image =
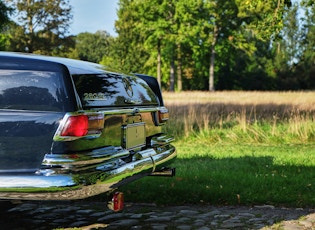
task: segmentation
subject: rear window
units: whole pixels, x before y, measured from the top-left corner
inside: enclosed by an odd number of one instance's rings
[[[74,75],[73,78],[76,88],[78,94],[82,102],[83,108],[99,107],[110,106],[115,106],[124,107],[134,105],[140,106],[157,105],[159,102],[157,97],[150,88],[145,81],[137,77],[131,76],[127,76],[116,74],[109,73],[111,74],[96,74],[78,75]]]
[[[67,106],[67,96],[62,83],[62,77],[61,73],[57,72],[25,70],[6,70],[0,69],[0,109],[34,110],[45,111],[64,111]]]

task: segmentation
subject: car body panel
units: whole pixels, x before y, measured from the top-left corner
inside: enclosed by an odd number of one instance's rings
[[[7,172],[33,172],[40,167],[45,154],[50,152],[52,145],[52,139],[55,133],[54,132],[58,126],[55,121],[62,119],[63,115],[62,113],[51,113],[28,111],[20,112],[22,111],[12,111],[7,110],[3,111],[0,111],[0,136],[1,140],[0,145],[0,172],[4,173]]]

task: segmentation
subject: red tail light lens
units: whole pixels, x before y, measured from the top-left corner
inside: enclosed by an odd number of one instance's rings
[[[104,128],[104,113],[74,113],[70,114],[70,113],[65,115],[62,121],[61,121],[53,139],[56,141],[70,141],[82,138],[97,138],[101,135]]]
[[[89,120],[87,115],[80,115],[76,116],[69,116],[61,132],[61,136],[72,136],[79,137],[84,136],[88,133],[89,123],[88,119]]]

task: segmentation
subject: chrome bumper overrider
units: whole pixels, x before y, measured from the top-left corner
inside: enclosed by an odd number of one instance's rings
[[[162,147],[156,148],[151,148],[135,153],[132,158],[131,162],[125,163],[124,158],[130,156],[130,152],[120,147],[114,147],[112,146],[96,150],[87,154],[77,154],[67,155],[47,154],[44,159],[43,164],[43,168],[32,174],[25,173],[14,175],[0,175],[0,199],[41,200],[65,200],[82,199],[102,193],[110,191],[125,183],[144,176],[154,174],[162,170],[164,166],[170,164],[171,161],[176,158],[176,150],[172,145],[167,144]]]

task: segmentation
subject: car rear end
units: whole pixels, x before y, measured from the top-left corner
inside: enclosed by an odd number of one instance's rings
[[[174,175],[174,170],[167,167],[176,158],[176,150],[172,144],[173,138],[162,132],[162,126],[168,121],[168,110],[164,105],[159,87],[155,79],[144,75],[128,75],[105,71],[101,67],[88,63],[63,59],[48,58],[37,62],[36,67],[47,65],[41,70],[31,70],[30,65],[20,66],[18,71],[33,71],[28,81],[39,83],[35,86],[29,85],[23,96],[26,105],[28,100],[39,101],[38,105],[29,108],[21,107],[20,102],[13,108],[9,107],[8,98],[17,101],[22,100],[19,92],[25,90],[22,85],[0,89],[0,139],[0,199],[44,199],[49,200],[80,199],[110,191],[125,183],[147,175]],[[55,74],[48,79],[58,79],[59,83],[47,81],[47,66],[52,65],[50,71]],[[4,79],[4,72],[8,70],[8,66],[2,65],[0,79]],[[49,109],[44,106],[50,103],[54,108]],[[11,75],[17,79],[15,69]],[[9,79],[1,81],[9,85]],[[41,82],[46,80],[46,86]]]

